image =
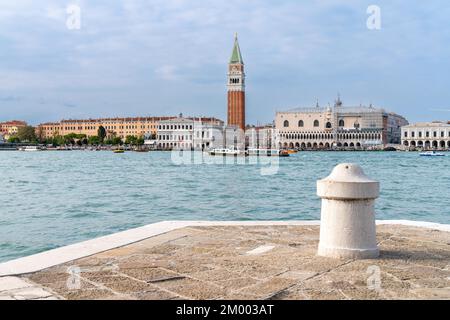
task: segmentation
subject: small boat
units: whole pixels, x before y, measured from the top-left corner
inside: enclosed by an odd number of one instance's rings
[[[123,153],[126,151],[122,148],[117,148],[119,149],[114,149],[113,152],[116,153]]]
[[[282,157],[286,157],[290,156],[290,153],[286,150],[280,150],[279,155],[277,156]]]
[[[247,154],[244,150],[240,150],[236,148],[215,148],[209,151],[210,156],[211,155],[214,156],[247,156]]]
[[[293,149],[289,149],[287,150],[288,154],[293,154],[298,153],[298,150]]]
[[[434,151],[429,151],[425,152],[421,152],[420,155],[421,156],[445,156],[445,154],[436,152]]]
[[[18,150],[23,151],[30,152],[41,151],[41,149],[36,146],[26,146],[22,147]]]

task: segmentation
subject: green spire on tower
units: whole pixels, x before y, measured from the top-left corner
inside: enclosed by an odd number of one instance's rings
[[[236,64],[234,63],[244,64],[243,61],[239,45],[238,40],[237,33],[235,33],[235,40],[231,58],[230,59],[230,64]]]

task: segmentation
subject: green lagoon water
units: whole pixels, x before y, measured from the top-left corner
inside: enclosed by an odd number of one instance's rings
[[[261,175],[261,164],[206,164],[176,165],[171,159],[171,153],[158,152],[114,154],[110,152],[75,151],[70,152],[0,152],[0,262],[104,235],[164,220],[301,220],[320,219],[320,199],[315,195],[317,179],[327,176],[336,164],[344,162],[358,162],[370,177],[378,179],[381,183],[381,195],[376,204],[377,219],[404,219],[445,223],[450,223],[450,153],[445,157],[419,157],[418,153],[386,152],[304,152],[279,160],[278,172],[273,175]]]

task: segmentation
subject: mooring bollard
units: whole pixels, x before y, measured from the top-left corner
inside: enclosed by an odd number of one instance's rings
[[[356,164],[344,163],[336,166],[328,177],[317,181],[317,195],[322,199],[320,233],[320,241],[317,255],[336,258],[353,258],[357,259],[376,258],[379,254],[376,239],[376,234],[374,202],[379,195],[379,182],[373,180],[366,176],[360,166]]]

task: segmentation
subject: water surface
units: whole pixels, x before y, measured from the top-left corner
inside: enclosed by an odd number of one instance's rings
[[[381,181],[381,195],[376,204],[377,219],[403,219],[450,223],[450,155],[443,157],[419,157],[417,152],[303,152],[287,158],[280,159],[278,173],[274,175],[261,175],[261,165],[215,164],[177,165],[172,162],[170,153],[162,152],[114,154],[110,152],[71,151],[67,152],[0,152],[0,262],[107,234],[163,220],[285,220],[320,219],[320,200],[316,195],[316,180],[328,175],[335,165],[342,162],[355,162],[360,164],[368,175]]]

